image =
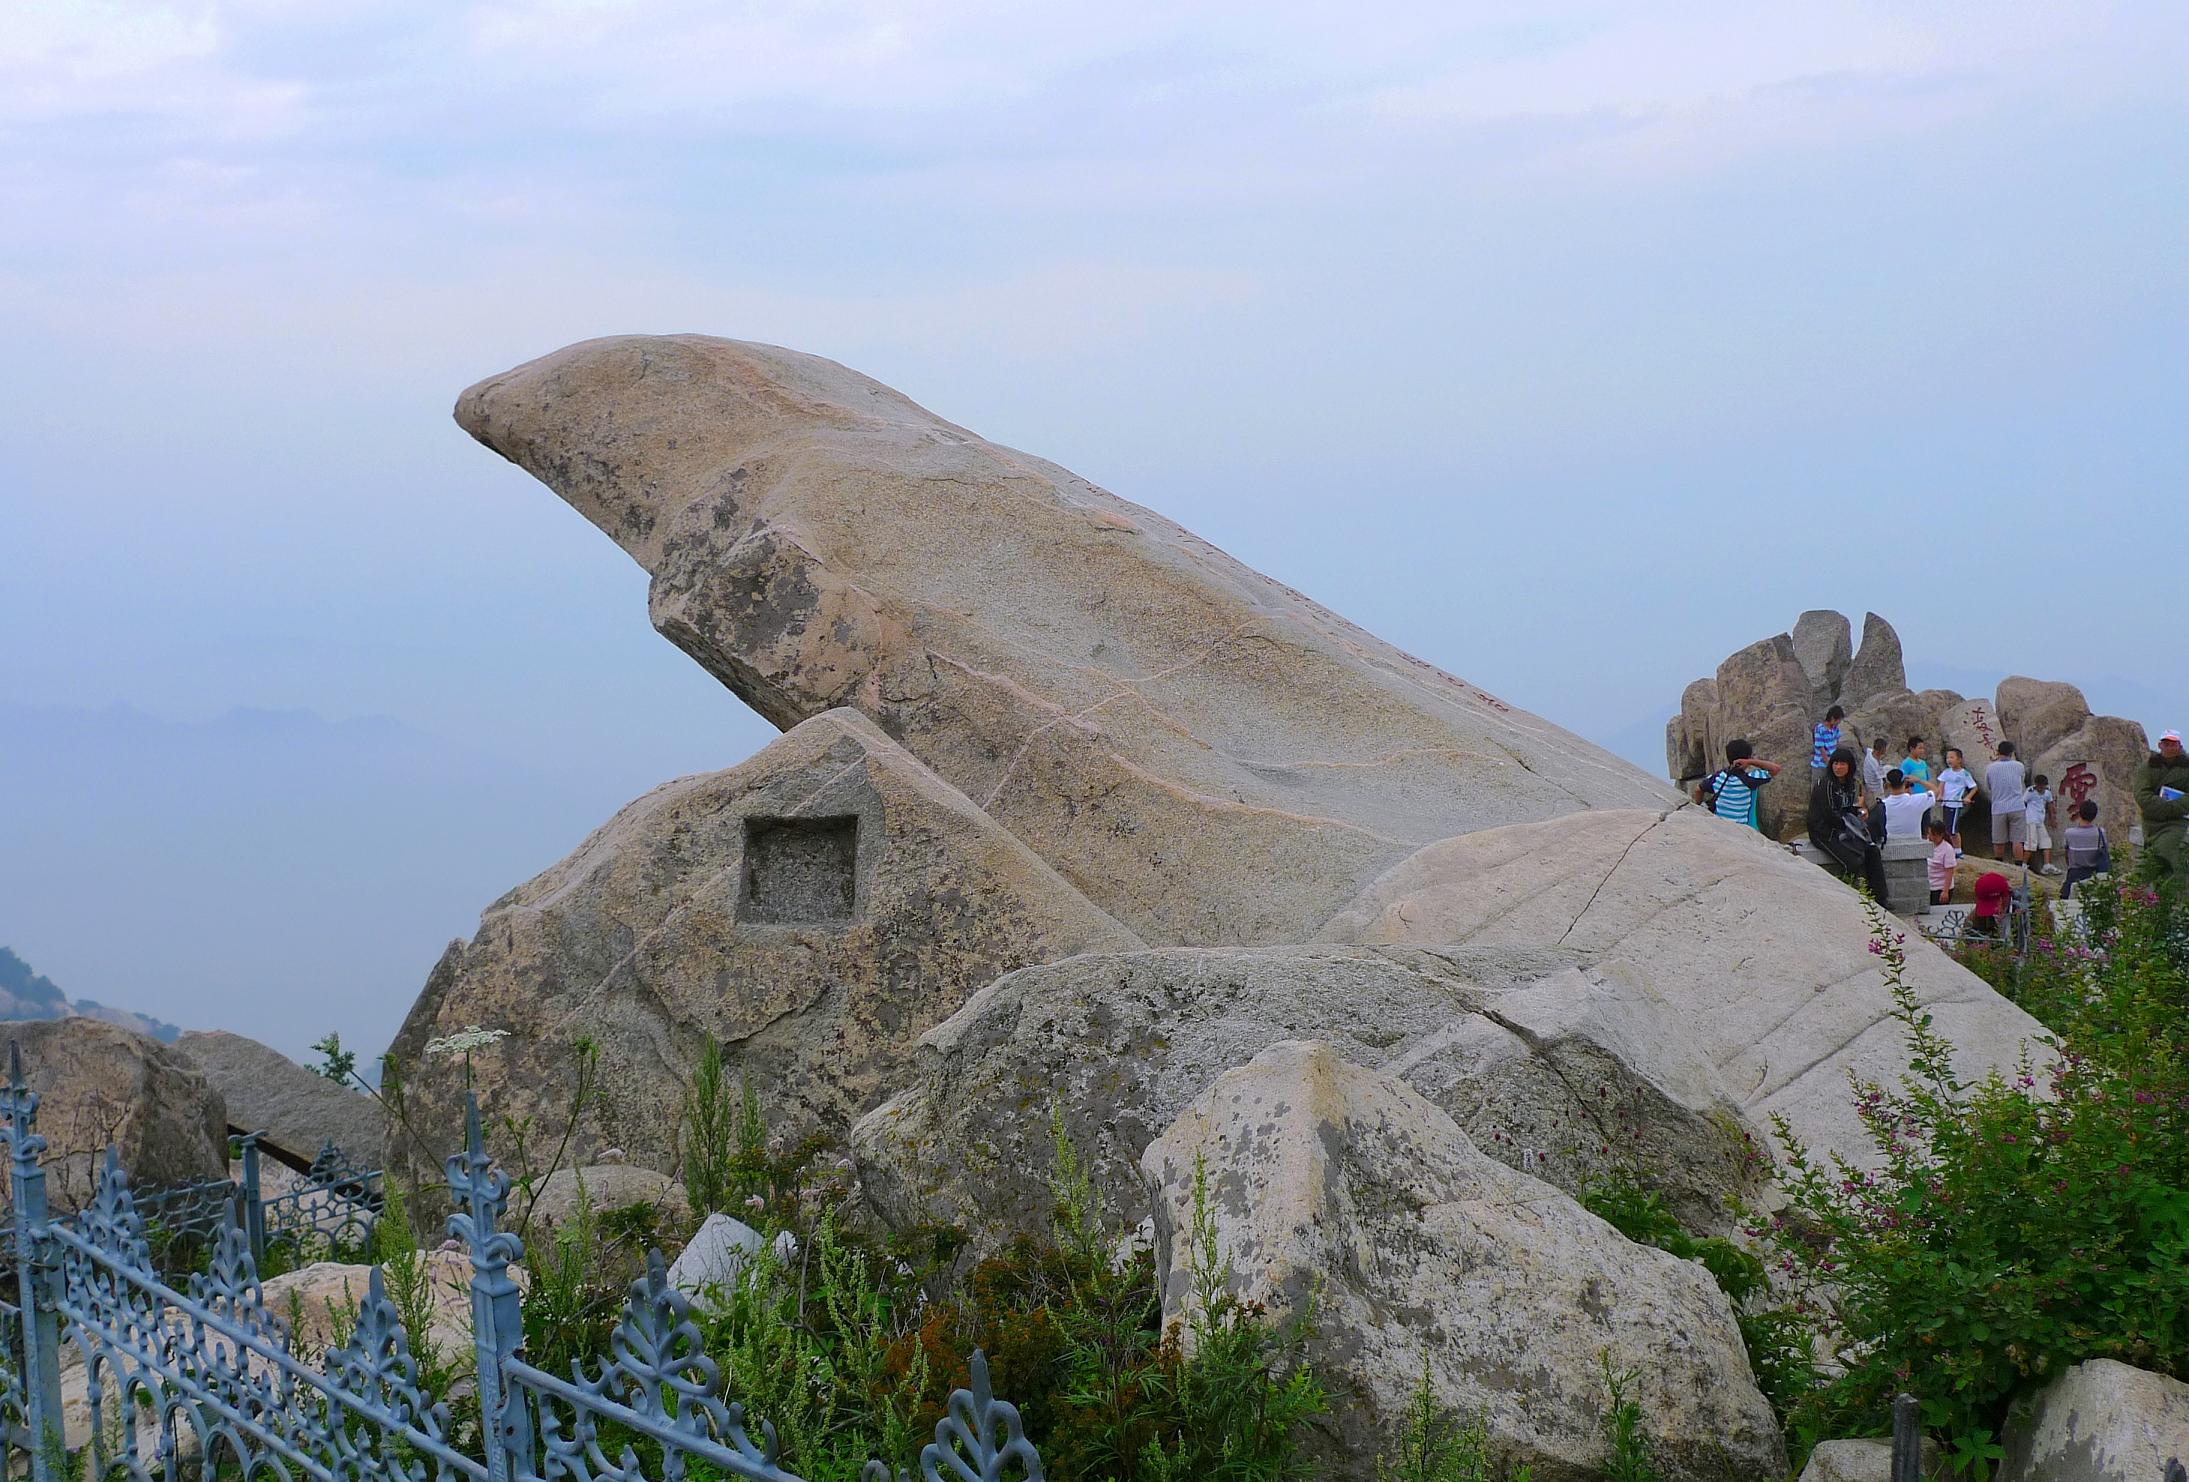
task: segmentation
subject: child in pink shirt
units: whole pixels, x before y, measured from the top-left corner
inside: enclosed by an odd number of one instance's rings
[[[1928,860],[1928,879],[1933,904],[1943,906],[1950,900],[1956,873],[1958,854],[1953,845],[1944,820],[1934,815],[1926,824],[1926,835],[1932,847]]]

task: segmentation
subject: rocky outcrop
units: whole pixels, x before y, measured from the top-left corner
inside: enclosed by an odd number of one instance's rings
[[[1587,953],[1599,972],[1648,984],[1752,1121],[1782,1115],[1811,1148],[1865,1161],[1875,1157],[1848,1095],[1847,1075],[1893,1084],[1905,1069],[1902,1035],[1872,954],[1858,895],[1829,875],[1742,828],[1687,809],[1667,815],[1637,811],[1578,814],[1547,824],[1489,830],[1434,845],[1394,869],[1323,930],[1322,940],[1366,944],[1431,943],[1507,948],[1550,943]],[[1961,1072],[2010,1071],[2024,1045],[2038,1042],[2042,1027],[1927,942],[1910,938],[1906,976],[1944,1034],[1959,1048]]]
[[[1527,1465],[1545,1482],[1594,1479],[1607,1457],[1600,1418],[1608,1403],[1602,1365],[1629,1376],[1655,1466],[1670,1479],[1748,1479],[1785,1475],[1786,1456],[1769,1407],[1755,1386],[1731,1309],[1702,1266],[1627,1241],[1564,1194],[1487,1156],[1438,1108],[1396,1078],[1355,1067],[1328,1045],[1288,1040],[1222,1076],[1146,1151],[1142,1169],[1157,1187],[1158,1271],[1165,1274],[1164,1322],[1190,1325],[1197,1301],[1197,1193],[1239,1296],[1285,1316],[1314,1301],[1308,1359],[1334,1399],[1329,1412],[1336,1476],[1366,1478],[1403,1433],[1405,1402],[1425,1375],[1439,1405],[1482,1421],[1504,1466]]]
[[[194,1062],[143,1034],[95,1019],[74,1017],[0,1024],[0,1037],[18,1045],[25,1082],[40,1095],[36,1130],[45,1139],[49,1200],[55,1209],[73,1210],[90,1201],[103,1151],[111,1146],[139,1187],[223,1176],[227,1168],[226,1111],[221,1097]]]
[[[1791,640],[1796,656],[1812,686],[1812,708],[1820,715],[1840,694],[1853,659],[1851,627],[1845,615],[1829,610],[1813,610],[1802,613],[1791,632]]]
[[[2143,1482],[2163,1476],[2169,1461],[2189,1461],[2189,1384],[2108,1359],[2096,1359],[2074,1366],[2037,1393],[2017,1403],[2002,1440],[2008,1454],[1999,1473],[2000,1482]]]
[[[1865,614],[1862,639],[1835,698],[1850,710],[1873,701],[1883,695],[1905,691],[1909,689],[1902,647],[1897,633],[1885,619],[1873,612]]]
[[[2093,798],[2117,848],[2139,822],[2130,788],[2135,768],[2148,750],[2142,727],[2129,720],[2092,715],[2080,690],[2069,684],[2011,676],[2000,683],[1997,701],[1938,689],[1910,691],[1898,635],[1876,614],[1867,614],[1862,645],[1831,689],[1834,658],[1846,620],[1831,612],[1802,613],[1793,632],[1752,644],[1728,658],[1713,678],[1689,684],[1667,732],[1667,769],[1673,779],[1688,783],[1722,764],[1724,742],[1739,735],[1787,770],[1759,796],[1765,830],[1782,839],[1804,834],[1811,728],[1835,702],[1846,711],[1846,743],[1861,750],[1883,735],[1893,764],[1905,756],[1910,736],[1928,740],[1933,772],[1942,768],[1947,747],[1958,747],[1979,779],[2001,741],[2012,740],[2032,775],[2045,774],[2058,794],[2063,827],[2073,804]],[[1989,803],[1981,795],[1963,825],[1963,839],[1972,854],[1989,854]],[[1798,721],[1792,715],[1800,688],[1787,667],[1790,661],[1808,687]]]
[[[1083,956],[1002,977],[921,1040],[913,1084],[860,1121],[853,1144],[866,1199],[900,1229],[938,1219],[968,1228],[984,1246],[1049,1227],[1055,1171],[1051,1113],[1115,1215],[1130,1227],[1151,1212],[1136,1170],[1146,1146],[1221,1074],[1282,1039],[1310,1038],[1334,1044],[1351,1061],[1397,1075],[1445,1111],[1489,1154],[1573,1193],[1614,1172],[1659,1187],[1680,1215],[1702,1229],[1726,1226],[1728,1200],[1756,1196],[1765,1167],[1759,1135],[1694,1046],[1688,1028],[1643,984],[1594,972],[1581,952],[1518,948],[1319,947],[1184,949]]]
[[[705,1035],[725,1043],[732,1087],[748,1077],[779,1132],[846,1134],[856,1117],[899,1084],[916,1038],[1005,971],[1082,952],[1142,945],[986,815],[854,711],[833,711],[803,723],[739,767],[668,783],[625,808],[567,858],[490,907],[474,939],[450,947],[394,1041],[416,1129],[460,1128],[463,1064],[425,1055],[427,1042],[473,1025],[509,1030],[509,1037],[470,1055],[495,1114],[560,1129],[575,1088],[574,1042],[587,1040],[598,1052],[598,1099],[572,1154],[585,1161],[611,1143],[645,1166],[671,1166],[680,1091]]]
[[[1663,806],[1667,789],[1588,742],[1390,646],[1161,518],[1040,459],[989,443],[840,364],[774,347],[688,335],[585,341],[480,383],[462,395],[456,417],[473,436],[542,479],[649,571],[654,625],[779,727],[838,706],[854,706],[1150,945],[1293,943],[1394,860],[1437,837],[1595,807]]]
[[[242,1035],[224,1031],[191,1031],[179,1037],[174,1048],[198,1066],[224,1099],[231,1133],[261,1133],[260,1144],[293,1166],[306,1166],[330,1142],[358,1167],[381,1168],[385,1159],[385,1115],[379,1104],[370,1097],[313,1072],[270,1047]]]

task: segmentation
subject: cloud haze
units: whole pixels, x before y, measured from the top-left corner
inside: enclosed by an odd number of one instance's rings
[[[102,849],[130,848],[96,775],[20,740],[0,800],[0,937],[67,990],[190,1022],[248,1024],[318,982],[331,1002],[267,1033],[292,1051],[324,1026],[383,1043],[446,936],[649,782],[748,755],[767,729],[645,627],[642,574],[566,508],[450,425],[454,393],[481,376],[593,333],[696,330],[783,342],[845,361],[988,436],[1042,453],[1164,513],[1429,659],[1601,739],[1633,734],[1722,654],[1818,604],[1891,615],[1918,660],[2063,677],[2118,673],[2189,710],[2175,590],[2189,426],[2189,13],[2174,5],[1279,5],[725,4],[667,1],[29,3],[0,32],[0,372],[12,461],[0,491],[0,700],[50,716],[131,706],[184,729],[248,710],[304,710],[331,728],[369,716],[426,739],[395,777],[310,728],[249,744],[326,768],[271,886],[253,768],[202,765],[203,789],[138,757],[125,794],[151,860],[196,840],[197,879],[67,849],[82,877],[23,884],[81,806]],[[366,815],[431,834],[434,875]],[[282,952],[233,949],[279,915]],[[185,941],[151,925],[184,910],[208,928]]]

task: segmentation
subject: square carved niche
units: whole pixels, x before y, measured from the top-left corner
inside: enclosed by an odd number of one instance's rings
[[[855,815],[817,818],[749,818],[745,821],[744,860],[736,916],[747,923],[843,925],[854,920],[857,900],[858,819]]]

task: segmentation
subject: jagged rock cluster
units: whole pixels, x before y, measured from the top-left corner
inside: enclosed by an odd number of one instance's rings
[[[869,1216],[898,1224],[945,1216],[991,1242],[1047,1219],[1052,1115],[1080,1149],[1113,1210],[1147,1223],[1168,1263],[1197,1164],[1243,1287],[1280,1308],[1321,1286],[1317,1367],[1348,1399],[1345,1475],[1363,1474],[1425,1371],[1442,1402],[1486,1416],[1501,1454],[1547,1478],[1582,1477],[1600,1461],[1600,1355],[1646,1374],[1657,1450],[1679,1478],[1776,1475],[1784,1459],[1723,1298],[1695,1267],[1629,1244],[1571,1196],[1612,1162],[1641,1167],[1698,1224],[1759,1188],[1762,1121],[1777,1112],[1819,1151],[1868,1156],[1845,1081],[1904,1068],[1856,897],[1842,885],[1568,732],[1398,651],[1159,517],[1039,459],[988,443],[837,364],[776,348],[694,336],[585,342],[480,383],[457,407],[471,434],[540,477],[649,571],[654,625],[786,732],[739,766],[666,784],[622,810],[566,859],[502,897],[436,967],[396,1041],[414,1126],[452,1136],[466,1071],[424,1046],[471,1024],[510,1031],[469,1063],[495,1113],[553,1126],[572,1088],[577,1040],[597,1048],[601,1097],[576,1156],[616,1143],[636,1162],[673,1173],[686,1073],[711,1035],[787,1134],[821,1131],[852,1152]],[[1908,977],[1973,1074],[2011,1064],[2037,1026],[1931,947],[1914,943]],[[1835,686],[1893,690],[1898,668],[1870,647],[1822,661]],[[1194,1299],[1174,1280],[1166,1315]]]
[[[1942,767],[1945,749],[1958,746],[1979,778],[2002,740],[2012,740],[2031,775],[2049,776],[2065,821],[2068,806],[2088,798],[2098,802],[2101,823],[2116,841],[2126,842],[2139,819],[2130,786],[2136,768],[2150,750],[2142,727],[2131,720],[2093,714],[2079,689],[2071,684],[2013,677],[2002,680],[1995,698],[1964,696],[1947,689],[1910,690],[1900,638],[1878,614],[1866,613],[1860,646],[1853,646],[1850,620],[1833,610],[1803,612],[1792,630],[1741,648],[1721,663],[1713,676],[1690,683],[1666,732],[1669,776],[1687,786],[1723,764],[1725,744],[1736,737],[1751,740],[1758,755],[1781,763],[1786,772],[1757,796],[1765,830],[1788,840],[1805,832],[1812,728],[1835,703],[1845,710],[1848,743],[1863,749],[1883,735],[1896,765],[1912,736],[1928,740],[1933,771]],[[1972,853],[1989,853],[1989,804],[1981,795],[1964,825],[1964,841]]]

